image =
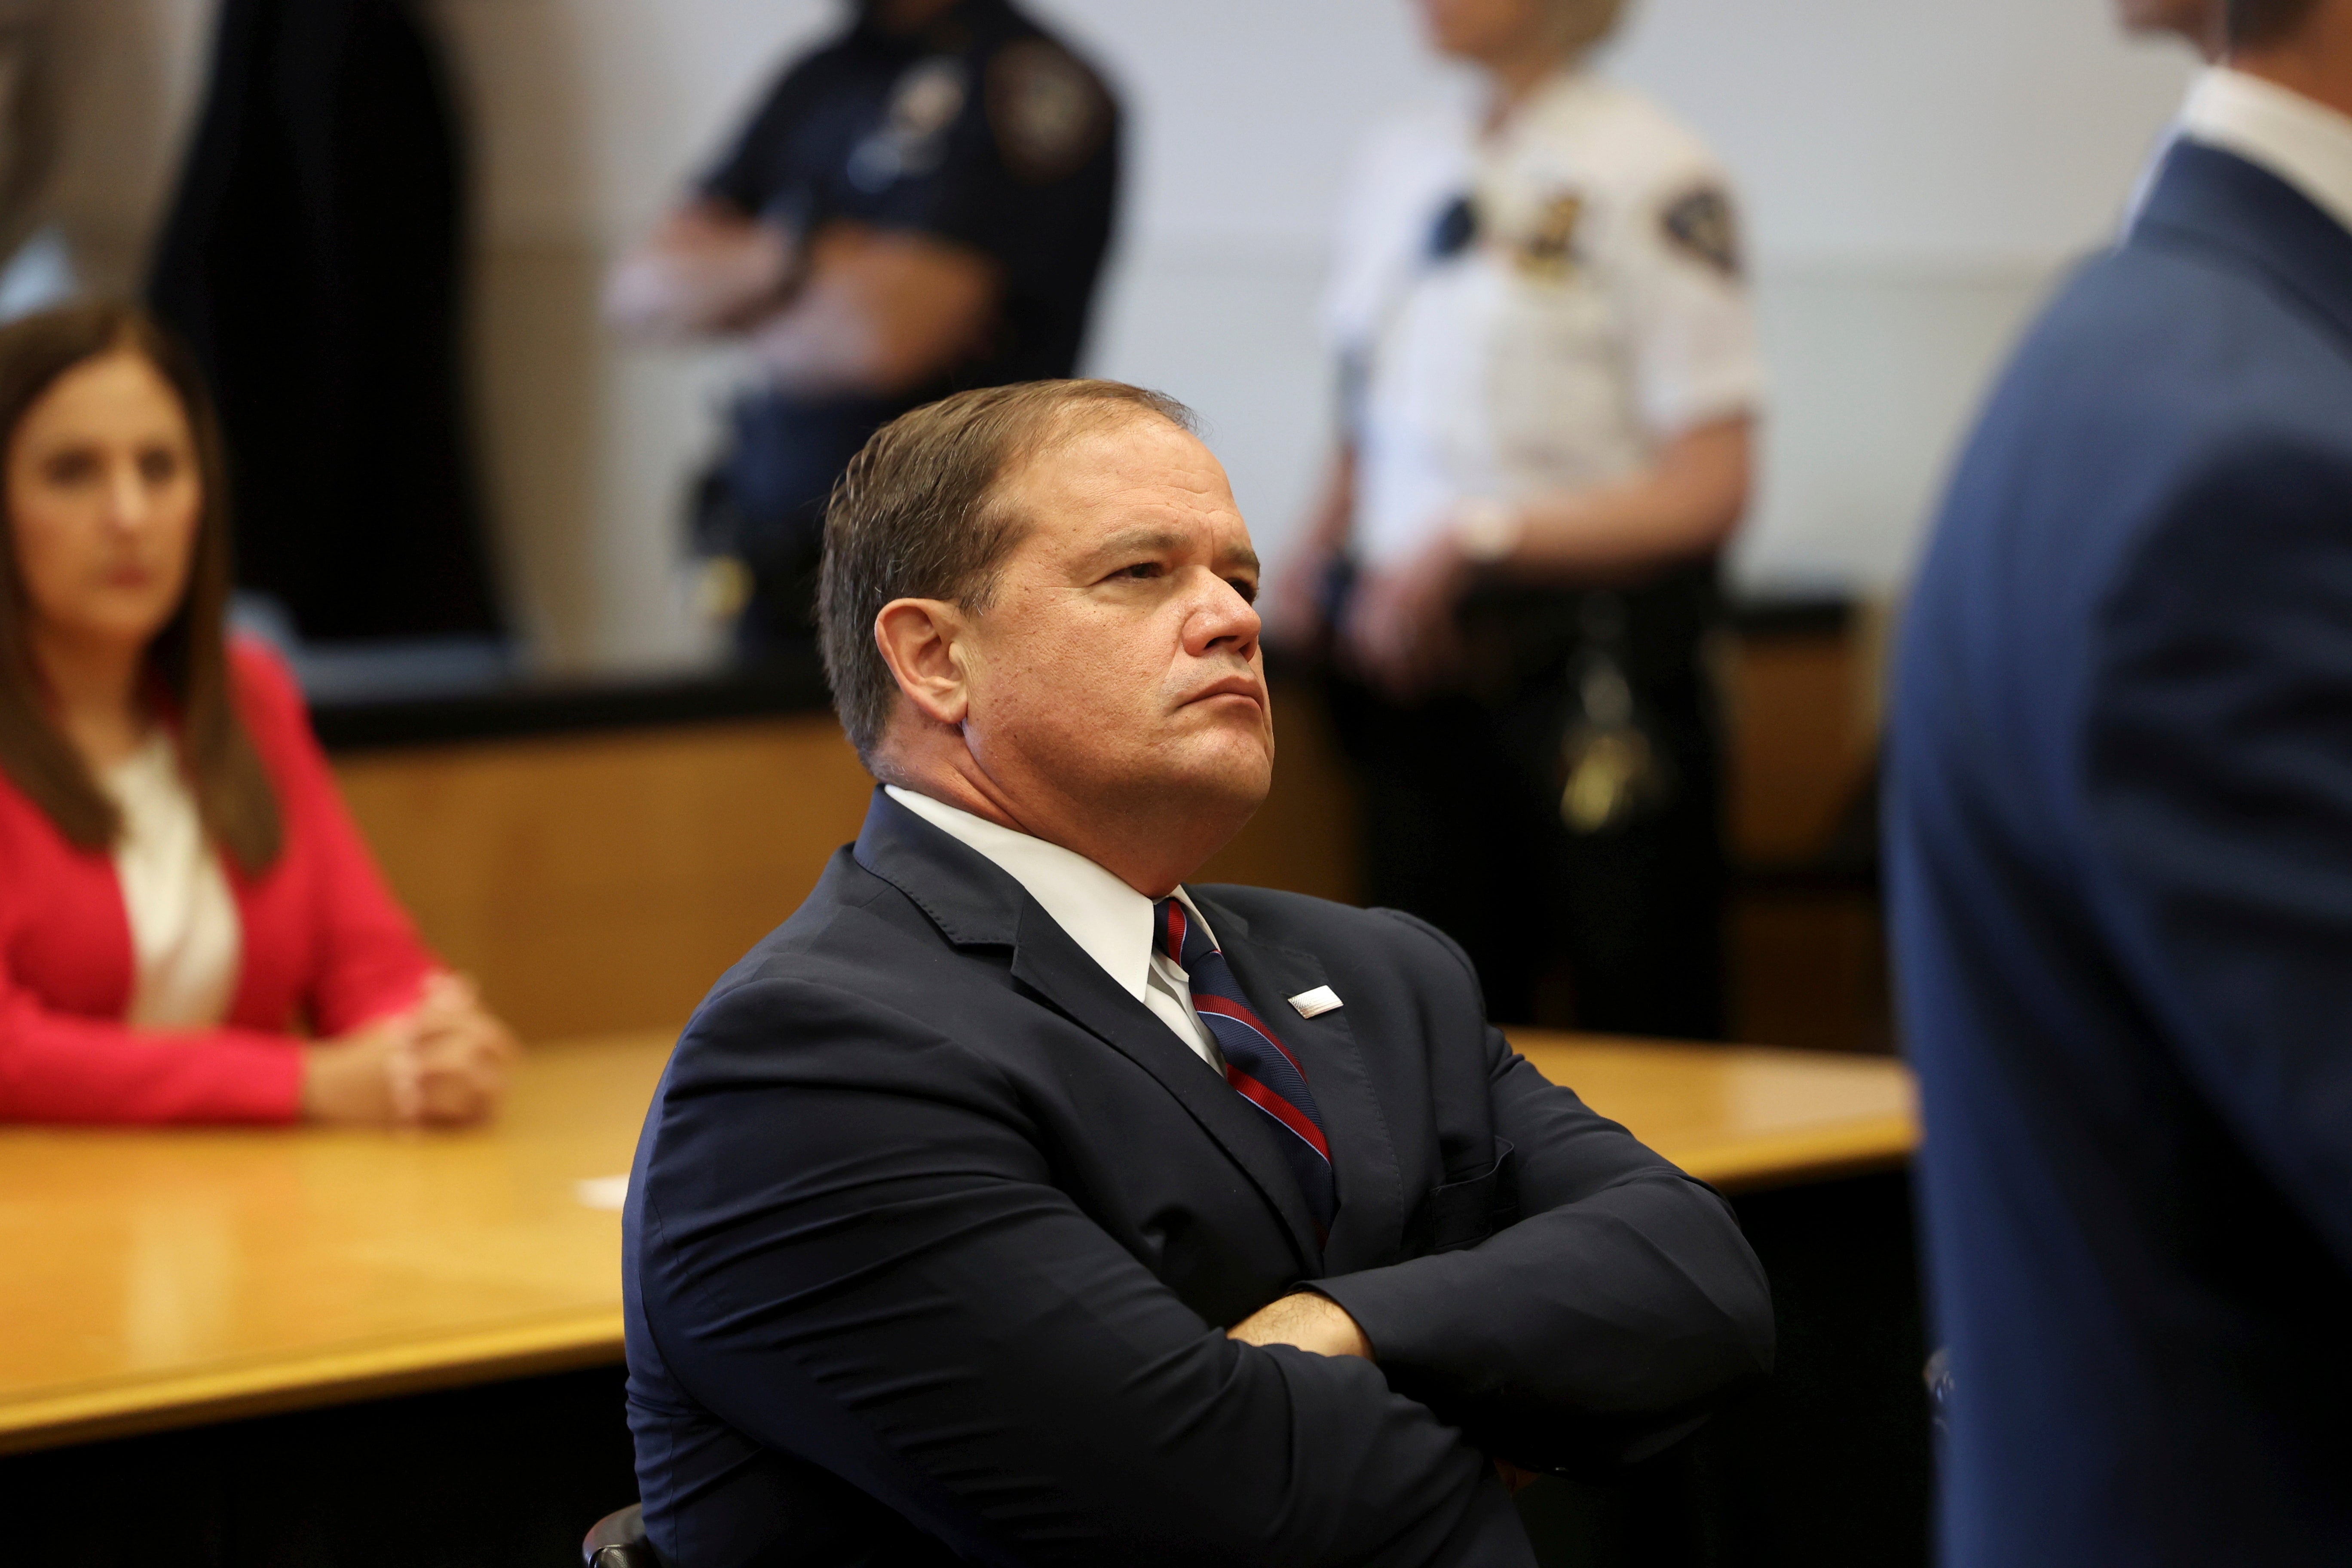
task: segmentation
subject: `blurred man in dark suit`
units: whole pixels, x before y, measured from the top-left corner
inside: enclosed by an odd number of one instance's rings
[[[1936,1302],[1950,1347],[1954,1394],[1942,1532],[1952,1568],[2316,1563],[2352,1552],[2352,1493],[2343,1464],[2352,1391],[2352,0],[2239,0],[2230,7],[2227,64],[2200,79],[2163,167],[2122,246],[2087,266],[2023,346],[1959,469],[1908,620],[1894,726],[1888,840],[1906,1027],[1926,1091],[1925,1195]]]
[[[1221,468],[1167,399],[1113,384],[1065,382],[970,392],[895,421],[853,461],[829,511],[823,612],[828,669],[845,729],[885,788],[803,908],[721,980],[680,1039],[641,1139],[626,1223],[630,1411],[650,1536],[667,1564],[1317,1564],[1532,1568],[1532,1550],[1505,1490],[1518,1470],[1650,1453],[1689,1427],[1719,1387],[1769,1363],[1773,1320],[1762,1274],[1723,1201],[1535,1073],[1487,1023],[1463,950],[1412,917],[1261,889],[1183,883],[1254,812],[1269,785],[1274,742],[1254,607],[1259,567]]]

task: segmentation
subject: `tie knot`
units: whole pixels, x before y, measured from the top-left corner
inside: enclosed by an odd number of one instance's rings
[[[1154,902],[1154,951],[1182,967],[1189,967],[1184,959],[1186,949],[1193,935],[1193,924],[1187,910],[1179,900],[1172,895]]]

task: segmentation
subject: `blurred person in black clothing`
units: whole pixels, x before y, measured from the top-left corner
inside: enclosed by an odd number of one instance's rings
[[[849,28],[787,69],[725,154],[697,183],[690,195],[614,269],[605,303],[613,322],[643,338],[738,337],[753,350],[761,374],[734,401],[727,449],[697,487],[694,545],[713,563],[721,608],[735,607],[739,655],[756,660],[814,639],[813,596],[824,503],[836,477],[873,431],[900,413],[960,389],[1072,375],[1111,227],[1119,165],[1120,110],[1100,75],[1005,0],[859,0]]]
[[[154,253],[147,293],[154,313],[190,344],[218,404],[235,487],[236,586],[274,599],[306,643],[451,638],[495,650],[504,628],[478,490],[464,374],[467,149],[435,26],[407,0],[226,0],[217,7],[206,95]]]

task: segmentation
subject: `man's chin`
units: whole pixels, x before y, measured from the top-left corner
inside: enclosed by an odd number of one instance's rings
[[[1205,803],[1214,802],[1239,813],[1244,820],[1262,805],[1272,786],[1273,742],[1236,739],[1235,743],[1210,750],[1189,760],[1190,765],[1180,770],[1182,788]]]

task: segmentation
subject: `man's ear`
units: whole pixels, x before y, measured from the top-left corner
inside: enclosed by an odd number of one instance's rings
[[[951,727],[961,725],[970,707],[965,662],[956,644],[970,630],[964,614],[955,605],[938,600],[907,598],[891,601],[877,613],[874,629],[877,647],[909,704],[927,720]]]

